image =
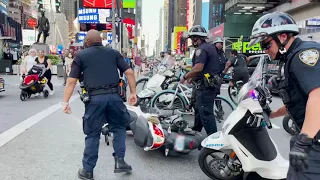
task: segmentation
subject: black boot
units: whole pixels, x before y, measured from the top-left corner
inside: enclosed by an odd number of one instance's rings
[[[114,173],[120,173],[125,172],[127,173],[132,171],[132,167],[125,162],[124,159],[116,156],[114,157],[115,161],[115,166]]]
[[[79,169],[78,173],[78,177],[83,180],[94,180],[93,175],[93,173],[90,173],[88,172],[84,169]]]

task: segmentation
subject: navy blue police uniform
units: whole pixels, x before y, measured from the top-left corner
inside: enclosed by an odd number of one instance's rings
[[[194,66],[195,64],[200,63],[204,65],[203,70],[198,76],[193,79],[198,85],[194,88],[197,88],[195,94],[196,92],[195,99],[195,124],[193,130],[197,131],[201,131],[204,126],[208,136],[209,135],[214,133],[218,131],[217,130],[216,123],[213,110],[214,102],[217,92],[220,87],[205,87],[204,82],[203,84],[204,78],[204,74],[208,73],[211,75],[219,75],[220,71],[219,66],[219,61],[217,57],[218,55],[215,47],[203,41],[196,50],[193,57],[192,61]]]
[[[223,50],[217,50],[219,61],[220,62],[219,65],[219,71],[221,72],[219,72],[221,75],[224,70],[226,65],[226,63],[228,60]]]
[[[306,112],[306,108],[308,99],[308,94],[313,90],[320,87],[320,83],[319,79],[320,75],[320,64],[319,60],[320,44],[313,42],[303,41],[297,37],[287,52],[288,56],[284,66],[284,71],[285,79],[280,82],[280,91],[279,93],[289,113],[301,129],[303,124]],[[320,179],[320,153],[319,132],[314,140],[308,144],[304,144],[304,146],[310,146],[308,149],[308,160],[307,158],[308,167],[298,171],[290,165],[287,178],[289,180],[297,180]],[[292,149],[297,140],[297,135],[290,140],[290,148]]]
[[[118,69],[123,72],[130,68],[118,51],[105,47],[100,43],[95,43],[77,54],[71,67],[71,71],[69,77],[79,79],[82,74],[84,85],[90,97],[90,102],[85,104],[85,112],[83,118],[83,131],[86,136],[85,141],[85,146],[82,163],[83,163],[83,168],[88,172],[92,172],[96,164],[98,157],[99,143],[101,130],[106,121],[108,122],[110,130],[114,134],[113,143],[114,152],[113,156],[121,158],[124,158],[126,149],[125,143],[126,135],[126,124],[130,118],[122,99],[118,93],[119,76]]]

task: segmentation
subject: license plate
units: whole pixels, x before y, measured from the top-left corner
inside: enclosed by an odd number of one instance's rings
[[[185,146],[185,136],[179,135],[177,135],[174,146],[174,149],[177,151],[183,151]]]
[[[3,89],[4,87],[3,83],[0,83],[0,89]]]

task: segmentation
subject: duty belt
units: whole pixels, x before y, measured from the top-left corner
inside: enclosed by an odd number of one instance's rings
[[[94,90],[88,91],[89,96],[93,96],[105,94],[114,94],[118,93],[118,87],[112,87],[114,88],[103,89],[105,88],[100,89],[96,89]]]

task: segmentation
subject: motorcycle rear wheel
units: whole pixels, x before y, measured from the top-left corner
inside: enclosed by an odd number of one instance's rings
[[[201,169],[209,178],[219,180],[236,180],[243,176],[243,170],[239,175],[226,177],[221,176],[219,170],[217,169],[211,169],[211,167],[210,167],[213,160],[210,161],[210,165],[208,162],[207,164],[207,157],[210,156],[217,160],[221,161],[225,161],[228,159],[224,159],[213,153],[222,153],[222,152],[211,149],[206,148],[202,148],[199,154],[198,159],[198,163]]]

